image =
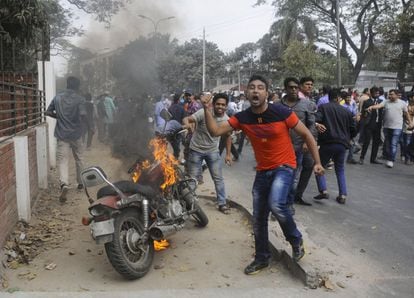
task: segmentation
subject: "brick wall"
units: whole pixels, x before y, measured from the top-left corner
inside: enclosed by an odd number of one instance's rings
[[[13,141],[9,141],[5,143],[0,143],[0,191],[0,247],[2,247],[7,236],[18,220],[17,208],[16,191],[15,162],[15,154]]]
[[[0,249],[2,248],[7,237],[14,227],[18,220],[16,192],[15,155],[13,140],[11,140],[0,144],[0,224]],[[38,183],[37,162],[36,137],[36,130],[32,128],[25,131],[22,135],[28,136],[29,176],[30,174],[30,189],[31,205],[33,206],[34,202],[38,195],[39,191]]]

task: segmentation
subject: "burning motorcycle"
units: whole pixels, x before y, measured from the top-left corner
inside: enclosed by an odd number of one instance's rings
[[[83,170],[81,176],[90,205],[88,209],[91,216],[82,218],[83,224],[90,226],[92,238],[99,244],[104,243],[106,253],[110,262],[117,272],[127,279],[137,279],[145,275],[149,270],[154,257],[154,241],[160,241],[182,229],[189,218],[193,217],[199,226],[204,228],[208,223],[208,218],[199,205],[197,196],[195,191],[197,186],[196,180],[185,175],[178,166],[178,162],[173,155],[167,152],[167,137],[171,137],[170,133],[163,133],[158,134],[150,143],[153,148],[154,161],[137,162],[130,169],[133,181],[125,181],[112,182],[108,180],[104,171],[96,166]],[[103,184],[107,184],[97,191],[96,200],[92,199],[88,192],[88,188]],[[162,114],[167,123],[171,116],[165,109]]]

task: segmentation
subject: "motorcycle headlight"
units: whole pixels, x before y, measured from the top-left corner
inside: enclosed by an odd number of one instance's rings
[[[96,206],[89,211],[91,215],[95,217],[103,215],[105,212],[105,208],[101,207],[103,206],[98,205]]]

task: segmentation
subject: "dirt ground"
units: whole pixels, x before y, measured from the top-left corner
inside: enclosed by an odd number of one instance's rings
[[[4,271],[2,283],[3,291],[11,292],[18,291],[119,291],[165,289],[237,288],[271,288],[286,287],[303,288],[303,284],[293,277],[282,265],[275,262],[260,274],[253,276],[244,276],[243,269],[251,260],[254,249],[251,228],[247,219],[237,209],[232,209],[228,216],[217,211],[216,205],[211,200],[201,199],[200,204],[207,214],[210,221],[208,227],[198,228],[193,221],[189,221],[184,229],[169,238],[170,246],[167,250],[157,252],[150,272],[144,277],[135,281],[126,281],[112,268],[105,254],[103,245],[97,245],[90,236],[89,228],[81,225],[81,217],[87,214],[88,203],[84,192],[76,190],[75,184],[69,193],[67,204],[58,203],[58,188],[55,171],[51,171],[49,189],[43,192],[37,201],[33,213],[33,218],[29,224],[19,224],[4,249],[10,261],[3,261]],[[119,180],[128,178],[126,171],[128,167],[118,159],[112,158],[108,147],[100,145],[91,151],[85,151],[85,162],[87,166],[98,165],[106,171],[110,180]],[[74,183],[74,169],[71,168],[71,178]]]

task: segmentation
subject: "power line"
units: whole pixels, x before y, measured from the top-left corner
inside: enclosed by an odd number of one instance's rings
[[[248,16],[243,16],[228,20],[223,22],[206,25],[205,27],[209,29],[209,33],[211,29],[215,30],[219,30],[224,27],[226,27],[243,22],[250,19],[259,17],[267,13],[270,13],[268,9],[265,10],[257,11],[253,14]],[[202,31],[204,26],[196,29],[186,31],[179,34],[175,36],[175,38],[180,39],[186,39],[189,37],[195,36],[199,34],[201,34]],[[216,29],[214,28],[217,27]]]

